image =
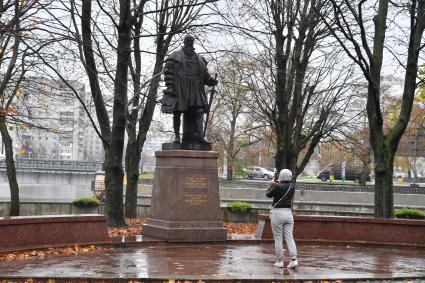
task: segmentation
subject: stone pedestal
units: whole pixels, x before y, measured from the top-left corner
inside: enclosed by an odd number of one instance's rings
[[[210,151],[178,150],[156,151],[156,163],[154,180],[152,192],[150,217],[142,230],[143,235],[160,238],[172,242],[187,242],[220,241],[226,240],[227,236],[221,217],[218,180],[217,159],[218,153]]]

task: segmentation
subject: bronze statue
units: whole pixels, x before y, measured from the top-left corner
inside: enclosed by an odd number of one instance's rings
[[[203,57],[195,53],[194,45],[194,37],[190,35],[186,35],[183,41],[184,45],[181,49],[170,54],[164,64],[164,79],[166,88],[163,95],[161,111],[165,113],[173,114],[173,124],[175,136],[173,143],[179,144],[181,141],[180,133],[181,115],[183,112],[183,133],[182,144],[211,144],[203,137],[203,114],[209,112],[209,107],[205,91],[204,86],[213,86],[217,85],[217,80],[208,73],[207,62]]]

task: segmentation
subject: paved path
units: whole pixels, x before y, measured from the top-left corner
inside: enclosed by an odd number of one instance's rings
[[[39,258],[6,262],[0,262],[0,278],[44,278],[67,279],[86,278],[109,279],[114,278],[129,279],[156,279],[217,280],[242,279],[275,280],[291,279],[300,280],[323,279],[393,279],[397,278],[401,280],[407,278],[420,282],[425,279],[425,250],[413,249],[336,246],[298,245],[300,266],[293,270],[274,268],[273,264],[274,260],[272,243],[232,243],[227,242],[223,244],[168,244],[162,245],[145,243],[144,247],[116,248],[110,250],[72,256],[49,256],[44,259]]]

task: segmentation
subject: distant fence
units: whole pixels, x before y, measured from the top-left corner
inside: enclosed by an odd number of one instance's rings
[[[368,185],[364,186],[345,184],[319,183],[296,182],[296,190],[306,190],[329,191],[334,191],[357,192],[374,192],[374,185]],[[256,182],[242,181],[244,182],[236,181],[230,181],[222,179],[219,182],[219,188],[225,188],[258,189],[265,190],[269,187],[269,182]],[[425,187],[421,187],[397,186],[393,186],[393,193],[421,194],[425,194]]]
[[[15,166],[17,170],[25,170],[62,171],[90,171],[94,172],[102,169],[103,162],[99,161],[86,161],[64,160],[55,160],[43,159],[21,158],[17,158],[15,161]],[[6,170],[6,165],[5,160],[0,160],[0,170]]]
[[[318,183],[296,182],[296,190],[328,191],[360,192],[374,192],[374,186],[372,185],[361,186],[357,185],[342,184],[322,183]],[[221,179],[219,181],[219,188],[230,188],[234,189],[238,188],[243,189],[252,189],[265,190],[269,187],[269,182],[230,181]],[[425,187],[393,186],[393,193],[408,194],[425,194]],[[92,191],[104,191],[104,181],[92,181]],[[153,180],[139,180],[139,184],[149,185],[153,185]]]

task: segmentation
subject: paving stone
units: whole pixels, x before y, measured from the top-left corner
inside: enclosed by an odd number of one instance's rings
[[[230,280],[234,279],[267,280],[285,280],[344,279],[404,279],[409,278],[416,280],[425,279],[425,253],[424,249],[404,248],[393,248],[362,246],[309,245],[305,244],[298,245],[300,266],[293,270],[274,268],[274,246],[272,242],[257,244],[166,244],[116,249],[72,256],[50,256],[42,258],[0,262],[0,279],[9,278],[33,278],[74,279],[78,278],[97,279],[107,279],[116,278],[132,280],[176,279],[197,280]]]

